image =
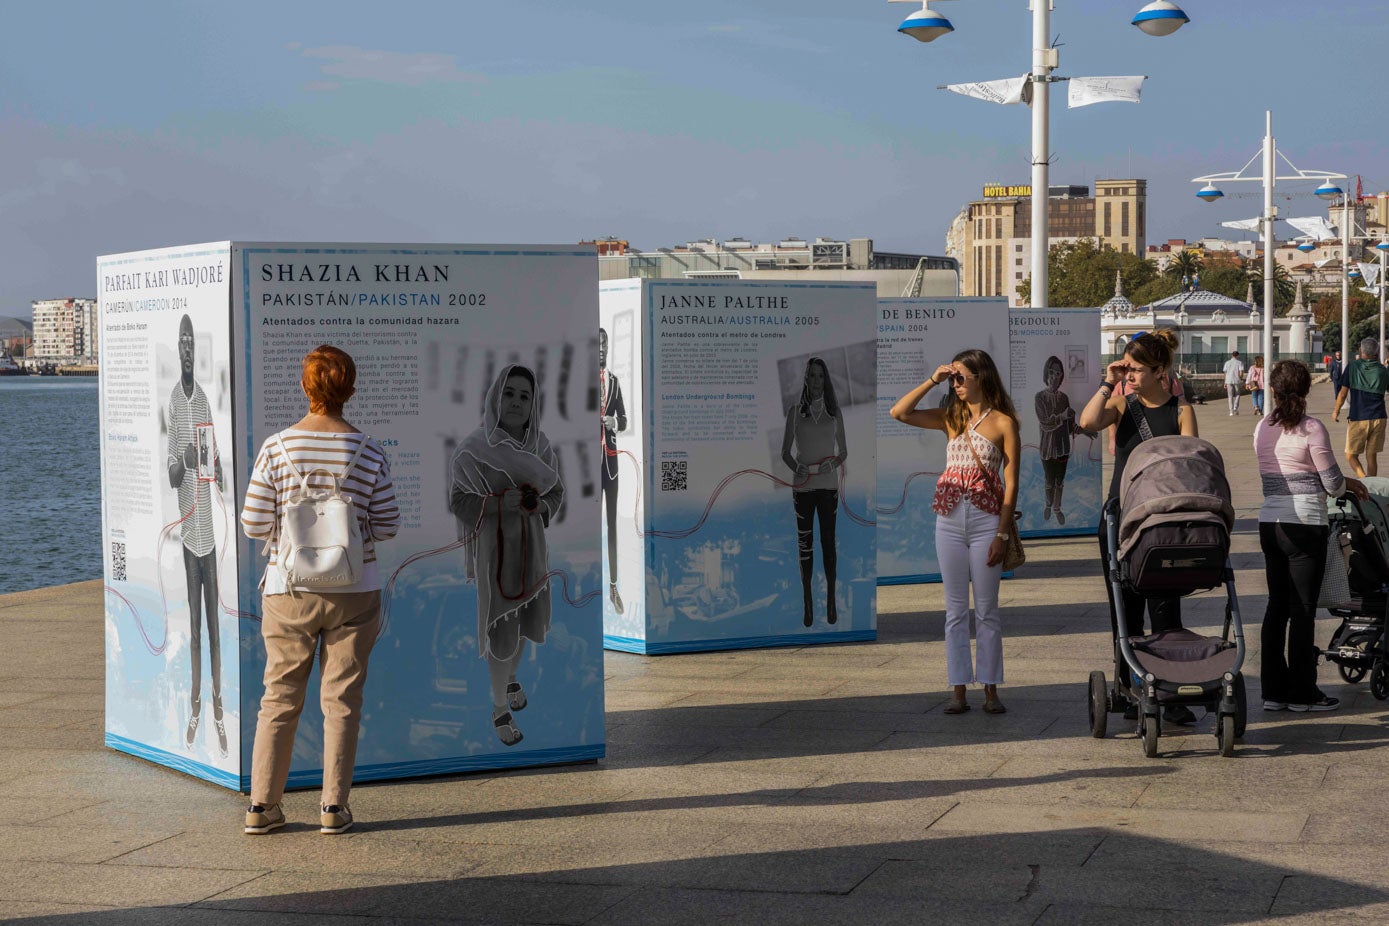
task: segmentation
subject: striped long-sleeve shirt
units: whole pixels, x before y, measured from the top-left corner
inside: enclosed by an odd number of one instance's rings
[[[326,469],[340,476],[362,441],[366,444],[351,473],[342,484],[342,492],[353,499],[362,533],[364,570],[362,579],[355,585],[332,591],[343,592],[379,590],[381,586],[374,541],[389,539],[398,532],[400,514],[395,496],[389,462],[378,442],[359,433],[336,433],[287,429],[279,433],[279,443],[273,436],[261,446],[250,479],[241,516],[244,533],[253,539],[270,540],[269,561],[262,584],[263,594],[282,594],[288,590],[282,570],[278,567],[278,548],[275,539],[281,506],[301,487],[294,470],[307,475],[310,488],[331,489],[332,481],[326,473],[312,470]],[[279,448],[280,441],[289,455],[288,461]]]
[[[1338,464],[1325,426],[1317,418],[1305,416],[1298,424],[1285,431],[1281,425],[1272,424],[1268,418],[1262,418],[1255,432],[1254,443],[1264,496],[1258,520],[1265,523],[1291,523],[1318,526],[1328,525],[1326,495],[1341,495],[1345,490],[1345,480]]]
[[[167,409],[168,432],[166,466],[172,468],[176,462],[185,462],[184,449],[191,444],[197,450],[212,454],[212,459],[196,460],[193,467],[185,469],[183,477],[177,487],[180,516],[180,531],[183,546],[195,555],[202,556],[213,552],[215,533],[212,516],[212,491],[210,482],[200,478],[200,471],[214,474],[219,490],[221,486],[221,466],[214,441],[206,440],[200,445],[198,434],[200,428],[211,429],[211,413],[207,397],[199,385],[194,381],[191,394],[186,393],[180,381],[172,389]]]

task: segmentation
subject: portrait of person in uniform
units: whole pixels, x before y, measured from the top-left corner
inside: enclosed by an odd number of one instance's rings
[[[483,423],[460,442],[451,464],[450,510],[457,519],[467,579],[476,585],[479,652],[488,665],[494,728],[503,745],[514,746],[524,738],[514,716],[527,706],[527,696],[516,675],[527,643],[544,644],[551,625],[550,576],[546,530],[565,500],[557,453],[539,427],[539,402],[535,373],[524,365],[510,364],[503,367],[486,394]]]
[[[224,477],[213,429],[211,409],[206,394],[195,378],[196,340],[191,319],[185,314],[180,321],[178,337],[179,380],[172,388],[167,407],[167,473],[170,486],[177,491],[181,542],[190,622],[191,701],[189,718],[185,732],[185,746],[194,747],[201,718],[202,696],[202,633],[205,623],[209,653],[214,724],[220,753],[225,756],[228,748],[223,713],[217,560],[212,513],[212,486],[219,492],[224,489]]]
[[[813,627],[815,614],[812,592],[815,526],[818,521],[822,564],[826,585],[825,616],[831,626],[837,622],[836,589],[837,558],[835,529],[839,497],[839,469],[848,455],[841,411],[835,397],[835,389],[826,364],[820,357],[811,357],[807,362],[799,399],[789,407],[781,448],[782,459],[794,474],[793,499],[797,534],[799,569],[803,598],[803,625]]]
[[[620,383],[617,377],[608,368],[609,338],[606,330],[599,328],[599,365],[602,456],[601,461],[601,489],[607,534],[606,549],[609,579],[609,600],[616,614],[624,614],[623,601],[618,589],[617,529],[617,506],[619,465],[616,436],[627,429],[628,421]]]

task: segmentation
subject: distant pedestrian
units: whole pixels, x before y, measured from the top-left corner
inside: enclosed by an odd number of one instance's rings
[[[1238,350],[1233,350],[1230,357],[1223,366],[1224,379],[1229,405],[1228,414],[1232,416],[1239,414],[1239,406],[1241,391],[1244,385],[1245,366],[1240,359]]]
[[[1003,650],[998,595],[1007,538],[1004,527],[1014,516],[1019,485],[1020,431],[1016,413],[992,357],[980,349],[962,350],[950,363],[937,367],[930,378],[897,401],[890,411],[893,418],[913,426],[945,432],[949,438],[945,470],[938,479],[932,507],[936,515],[936,545],[946,600],[945,640],[948,681],[954,692],[945,714],[962,714],[970,709],[966,697],[969,683],[984,684],[984,712],[999,715],[1006,711],[997,694],[1003,680]],[[946,409],[917,407],[930,389],[947,382],[953,386],[951,400]],[[970,595],[973,590],[976,656],[970,652]]]
[[[1336,350],[1328,368],[1333,394],[1333,403],[1336,399],[1340,390],[1339,382],[1343,372],[1342,351]]]
[[[380,445],[342,418],[343,407],[355,391],[355,362],[339,348],[323,344],[304,357],[301,386],[309,402],[309,413],[293,426],[270,437],[262,446],[251,473],[240,521],[248,538],[270,541],[269,559],[262,583],[262,631],[266,652],[264,686],[251,763],[251,804],[246,814],[244,833],[262,835],[285,825],[281,801],[291,763],[296,730],[317,650],[321,669],[320,696],[324,718],[322,736],[323,762],[320,834],[344,833],[353,823],[348,801],[356,755],[368,660],[380,628],[381,586],[374,542],[395,537],[400,521],[389,464]],[[353,498],[362,538],[363,570],[356,584],[324,591],[290,586],[279,560],[280,512],[304,482],[314,490],[330,489],[338,478],[344,493]]]
[[[1385,392],[1389,392],[1389,371],[1379,361],[1379,344],[1375,338],[1366,338],[1359,344],[1359,356],[1347,365],[1340,378],[1332,420],[1337,422],[1343,404],[1348,397],[1350,401],[1345,457],[1357,477],[1377,476],[1377,458],[1384,445],[1386,422]],[[1366,457],[1363,466],[1360,459],[1362,454]]]
[[[1339,496],[1348,489],[1362,499],[1367,497],[1366,486],[1357,480],[1344,478],[1336,461],[1327,430],[1321,422],[1306,413],[1306,400],[1312,377],[1302,363],[1289,359],[1276,362],[1269,376],[1274,409],[1255,431],[1254,443],[1264,496],[1259,515],[1260,544],[1265,557],[1268,596],[1261,637],[1261,676],[1265,711],[1328,711],[1337,708],[1339,700],[1324,694],[1316,685],[1318,651],[1314,645],[1314,623],[1325,564],[1328,536],[1327,495]]]
[[[1198,437],[1195,412],[1185,399],[1172,395],[1164,382],[1178,342],[1174,331],[1161,330],[1131,339],[1122,357],[1107,367],[1102,385],[1080,414],[1079,425],[1086,430],[1097,430],[1115,425],[1118,447],[1107,501],[1117,501],[1122,475],[1131,453],[1145,438],[1137,419],[1141,415],[1151,436],[1180,435]],[[1148,615],[1151,634],[1181,629],[1180,597],[1147,599],[1139,593],[1123,591],[1123,605],[1131,637],[1142,635],[1145,609]],[[1164,717],[1170,723],[1191,724],[1197,719],[1185,705],[1174,705],[1165,709]],[[1108,568],[1108,537],[1105,522],[1100,520],[1098,536],[1102,572]],[[1118,622],[1112,583],[1104,582],[1109,599],[1112,636],[1117,640]],[[1128,394],[1122,397],[1115,394],[1118,382],[1127,381]],[[1137,719],[1137,708],[1131,705],[1126,719]]]
[[[1262,417],[1264,413],[1265,401],[1265,378],[1264,359],[1261,355],[1256,357],[1246,375],[1245,382],[1246,387],[1250,390],[1252,403],[1254,407],[1256,415]]]

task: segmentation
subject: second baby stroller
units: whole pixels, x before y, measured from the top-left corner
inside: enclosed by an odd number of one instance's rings
[[[1172,705],[1201,706],[1217,717],[1215,734],[1220,755],[1231,756],[1235,739],[1243,735],[1248,712],[1242,668],[1245,652],[1244,634],[1228,555],[1234,518],[1230,489],[1219,450],[1205,440],[1181,436],[1148,438],[1132,452],[1121,478],[1119,497],[1104,507],[1109,554],[1105,575],[1112,587],[1118,627],[1114,650],[1114,683],[1111,689],[1102,670],[1090,673],[1089,712],[1092,736],[1105,737],[1108,713],[1122,713],[1131,705],[1137,706],[1138,730],[1146,756],[1156,756],[1161,729],[1161,708]],[[1130,637],[1122,592],[1125,588],[1148,597],[1181,597],[1223,584],[1227,590],[1223,629],[1218,638],[1183,629]]]
[[[1336,663],[1343,680],[1354,685],[1370,675],[1370,692],[1377,700],[1389,700],[1389,639],[1386,635],[1386,624],[1389,619],[1389,477],[1367,477],[1363,481],[1371,495],[1363,503],[1350,494],[1328,501],[1328,517],[1332,536],[1338,539],[1342,555],[1328,558],[1328,569],[1344,568],[1343,576],[1329,576],[1323,584],[1321,605],[1343,620],[1321,655],[1330,662]]]

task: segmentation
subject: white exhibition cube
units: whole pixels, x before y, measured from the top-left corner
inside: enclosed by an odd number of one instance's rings
[[[609,648],[647,654],[867,640],[876,638],[876,462],[877,346],[875,286],[861,283],[623,280],[601,284],[600,308],[606,352],[603,375],[596,380],[604,417],[604,644]]]
[[[378,544],[384,621],[370,664],[355,777],[359,781],[596,759],[604,753],[598,457],[593,438],[597,410],[596,263],[592,248],[568,246],[275,244],[225,242],[101,257],[97,266],[101,325],[101,440],[106,611],[107,745],[234,789],[247,791],[264,659],[258,586],[266,560],[238,528],[239,505],[258,449],[269,435],[296,422],[308,409],[299,385],[302,356],[319,344],[333,344],[355,357],[358,388],[344,415],[386,448],[403,516],[398,537]],[[493,433],[484,424],[487,391],[517,365],[527,367],[538,386],[529,427],[537,427],[552,452],[516,450],[548,477],[559,506],[545,526],[547,571],[524,596],[549,591],[549,622],[524,652],[518,673],[530,703],[514,716],[524,740],[508,748],[496,735],[476,582],[492,580],[476,525],[462,524],[448,504],[464,449]],[[315,669],[295,744],[290,787],[314,787],[321,778],[321,716]],[[479,579],[470,578],[464,560],[475,553]],[[496,478],[520,479],[504,460]]]

